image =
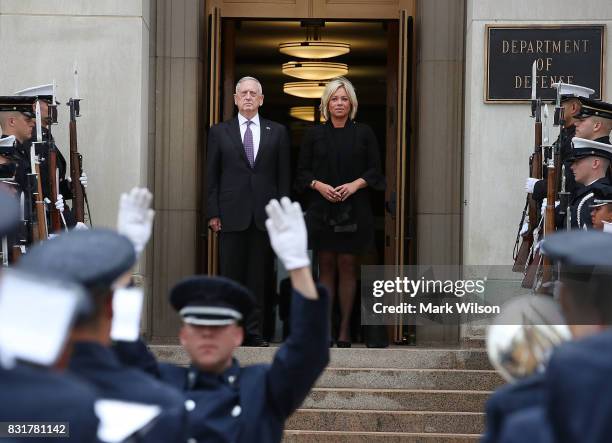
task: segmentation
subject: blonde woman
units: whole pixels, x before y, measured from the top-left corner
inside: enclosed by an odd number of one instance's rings
[[[296,183],[297,188],[308,192],[307,220],[311,246],[318,256],[320,282],[328,287],[332,302],[337,291],[340,305],[341,319],[337,341],[338,347],[351,347],[350,320],[356,289],[357,274],[356,255],[366,252],[373,242],[374,227],[368,189],[384,190],[385,180],[381,172],[379,149],[375,134],[369,126],[355,121],[358,103],[353,85],[345,78],[339,77],[329,82],[322,96],[320,110],[327,123],[311,127],[304,136],[299,155]]]

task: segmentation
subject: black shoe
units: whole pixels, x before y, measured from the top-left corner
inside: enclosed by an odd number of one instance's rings
[[[333,341],[335,340],[330,340],[329,343],[329,347],[332,348],[333,348],[335,342]]]
[[[342,341],[338,340],[336,343],[338,348],[351,348],[351,344],[352,345],[350,341]]]
[[[242,346],[253,347],[269,347],[269,343],[259,336],[254,336],[248,338],[244,340]]]

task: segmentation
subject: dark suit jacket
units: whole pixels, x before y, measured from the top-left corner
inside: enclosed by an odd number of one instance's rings
[[[253,169],[249,165],[243,145],[237,116],[214,126],[209,130],[207,162],[207,186],[208,192],[207,219],[220,217],[223,231],[227,232],[247,230],[253,217],[257,227],[265,231],[265,206],[271,199],[289,195],[290,179],[290,149],[288,133],[285,127],[275,122],[260,117],[261,136],[258,152]]]

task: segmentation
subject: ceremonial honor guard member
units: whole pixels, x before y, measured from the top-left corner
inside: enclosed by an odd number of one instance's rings
[[[327,364],[329,358],[328,339],[328,295],[322,287],[317,288],[312,278],[307,250],[307,233],[300,205],[284,197],[280,203],[273,199],[266,208],[269,218],[266,223],[272,247],[290,274],[293,290],[291,306],[291,334],[277,352],[271,365],[240,366],[232,353],[240,344],[244,334],[243,323],[253,309],[254,301],[251,294],[242,286],[225,278],[195,276],[178,283],[171,291],[170,302],[184,320],[179,339],[192,360],[189,368],[165,364],[157,365],[142,343],[140,347],[119,345],[116,350],[127,360],[153,371],[164,381],[185,393],[191,411],[189,419],[193,442],[272,443],[281,441],[285,421],[300,405]]]
[[[82,288],[53,280],[41,280],[34,275],[5,271],[0,274],[0,419],[3,423],[3,432],[7,431],[10,423],[62,422],[68,429],[69,436],[62,436],[61,441],[80,443],[85,442],[97,442],[98,420],[94,410],[95,395],[92,389],[74,378],[60,372],[62,355],[69,354],[69,347],[64,346],[74,317],[86,313],[89,307]],[[16,200],[0,191],[0,237],[9,234],[19,223],[19,208]],[[13,428],[14,436],[10,441],[29,442],[50,441],[52,434],[46,436],[33,434],[36,428]],[[44,321],[40,321],[38,313],[44,313]],[[59,426],[55,432],[63,430]]]
[[[111,328],[113,316],[113,292],[129,282],[130,271],[136,260],[136,249],[142,250],[140,243],[144,237],[145,244],[151,230],[150,198],[144,198],[140,191],[133,192],[128,196],[123,196],[119,219],[137,225],[131,227],[119,226],[120,230],[134,234],[140,238],[135,241],[110,230],[96,229],[81,231],[73,230],[36,246],[20,261],[18,268],[45,275],[53,275],[86,287],[93,306],[93,311],[89,317],[77,323],[72,331],[71,338],[73,350],[69,365],[69,372],[95,389],[98,399],[126,402],[142,409],[145,414],[154,414],[154,420],[146,426],[128,430],[137,433],[137,442],[178,442],[186,440],[186,408],[182,393],[169,387],[142,371],[125,366],[119,361],[111,348]],[[121,214],[126,207],[131,208],[127,217]],[[148,235],[144,235],[140,226],[144,224]],[[126,425],[139,423],[131,423],[128,417]]]
[[[612,158],[612,145],[575,137],[573,140],[573,150],[570,159],[572,163],[571,169],[574,174],[576,182],[582,185],[574,191],[570,204],[570,212],[566,215],[571,217],[571,228],[588,229],[592,227],[590,214],[594,196],[593,192],[595,189],[611,185],[610,181],[607,174]],[[561,226],[558,219],[557,226]]]
[[[32,97],[22,97],[2,96],[0,99],[0,126],[2,129],[2,137],[14,136],[16,141],[15,148],[11,156],[16,165],[16,180],[22,189],[28,189],[27,174],[31,173],[31,168],[29,146],[28,142],[32,136],[32,131],[35,125],[35,115],[33,109],[36,99]]]
[[[556,284],[555,291],[565,318],[575,340],[567,342],[555,349],[546,368],[544,387],[543,403],[516,413],[508,419],[498,441],[506,443],[517,442],[608,442],[612,433],[612,423],[609,419],[612,413],[612,391],[609,379],[612,368],[612,282],[612,236],[599,232],[572,231],[555,234],[544,240],[541,250],[560,268],[560,280]]]
[[[560,132],[555,144],[559,146],[560,162],[559,168],[565,164],[565,191],[571,193],[573,192],[576,185],[573,174],[570,168],[571,164],[568,160],[570,156],[572,148],[571,141],[576,134],[576,117],[579,113],[581,108],[581,99],[590,97],[595,91],[589,88],[577,85],[562,83],[555,83],[552,87],[556,87],[560,105],[562,109],[559,116]],[[533,198],[538,201],[542,201],[547,196],[547,179],[541,180],[529,177],[526,181],[525,188],[526,192],[533,193]],[[556,176],[560,178],[560,171]],[[544,168],[544,174],[548,169]]]
[[[593,203],[591,206],[591,218],[593,229],[602,231],[612,233],[612,186],[603,186],[594,190],[594,196]]]
[[[64,201],[69,200],[73,198],[71,179],[66,177],[67,163],[62,153],[56,145],[55,140],[51,132],[51,125],[57,122],[57,112],[56,105],[53,101],[55,98],[55,84],[49,84],[29,88],[16,92],[15,96],[33,97],[37,99],[40,105],[42,140],[43,144],[37,146],[36,151],[41,157],[42,161],[40,166],[43,195],[55,203],[56,208],[63,213],[68,227],[75,227],[76,221],[69,208],[65,208]],[[57,182],[57,196],[52,196],[50,182],[49,166],[50,152],[54,152],[56,156]],[[88,179],[86,174],[83,171],[80,177],[80,184],[85,188],[87,187]],[[36,133],[29,139],[29,143],[36,142]]]

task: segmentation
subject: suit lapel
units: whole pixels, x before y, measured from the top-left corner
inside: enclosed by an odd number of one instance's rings
[[[254,168],[260,161],[262,155],[265,155],[270,144],[272,133],[270,122],[260,117],[260,141],[257,155],[255,159]]]
[[[234,147],[238,152],[240,156],[246,164],[250,167],[242,141],[239,125],[237,117],[234,117],[227,125],[226,129]]]

